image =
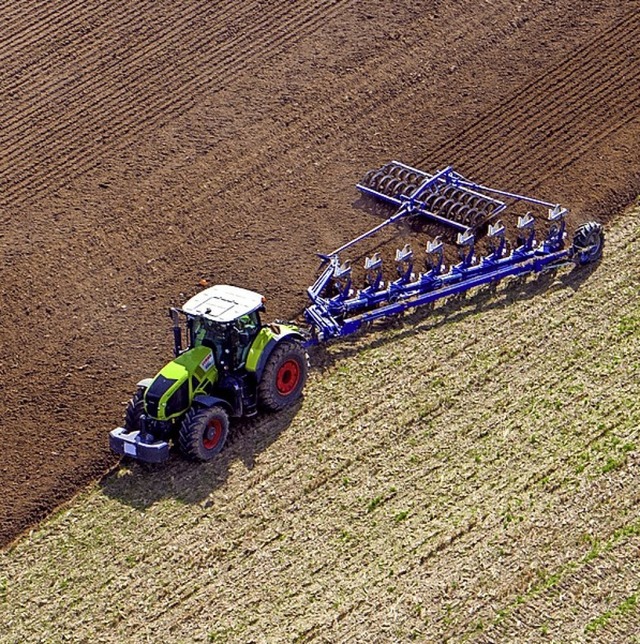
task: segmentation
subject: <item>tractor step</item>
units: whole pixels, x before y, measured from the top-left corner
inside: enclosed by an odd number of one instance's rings
[[[110,448],[117,454],[125,456],[129,456],[137,460],[150,463],[160,463],[166,461],[169,457],[169,445],[166,441],[158,440],[147,440],[148,434],[143,434],[138,431],[128,432],[124,427],[118,427],[110,432],[109,438]]]

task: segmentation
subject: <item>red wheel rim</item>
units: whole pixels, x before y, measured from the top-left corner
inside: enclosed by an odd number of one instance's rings
[[[223,433],[223,427],[221,421],[216,418],[211,418],[207,424],[203,437],[203,445],[205,449],[210,450],[215,448],[218,444]]]
[[[300,380],[300,368],[298,364],[295,360],[288,360],[282,364],[278,371],[276,378],[276,387],[279,394],[285,396],[291,394],[297,386]]]

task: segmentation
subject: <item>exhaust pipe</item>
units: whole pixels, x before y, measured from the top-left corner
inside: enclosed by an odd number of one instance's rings
[[[179,356],[182,351],[182,330],[180,324],[179,314],[178,310],[174,308],[170,308],[169,314],[172,320],[173,324],[174,346],[174,353],[176,357]]]

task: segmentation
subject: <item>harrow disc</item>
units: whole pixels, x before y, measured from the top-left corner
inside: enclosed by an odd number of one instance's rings
[[[415,183],[411,183],[406,186],[404,193],[404,196],[409,197],[410,197],[414,194],[418,187]]]
[[[402,182],[397,178],[393,178],[386,183],[385,189],[385,193],[391,196],[395,196],[397,189],[398,185]]]
[[[461,221],[459,217],[460,212],[466,207],[461,201],[456,201],[450,208],[448,214],[449,218],[455,221]]]
[[[444,196],[448,199],[452,199],[456,198],[456,194],[459,192],[455,187],[451,186],[448,186],[443,190],[442,195]]]
[[[439,212],[444,203],[448,200],[444,196],[440,195],[433,201],[431,209],[433,213]]]
[[[470,207],[468,211],[466,211],[463,222],[465,225],[470,226],[472,225],[472,221],[474,221],[478,213],[478,209],[474,207]]]
[[[374,188],[377,184],[377,181],[384,175],[375,169],[369,171],[363,178],[361,182],[364,186],[370,187]]]
[[[462,204],[461,208],[457,211],[456,217],[456,221],[460,223],[465,223],[466,221],[467,214],[471,209],[470,205]]]
[[[400,180],[396,186],[395,187],[393,192],[395,196],[399,196],[403,194],[407,187],[407,183],[404,181]]]
[[[424,200],[424,208],[431,211],[432,210],[432,206],[435,200],[439,197],[437,193],[438,192],[432,192],[426,196]]]
[[[488,214],[486,211],[478,210],[475,215],[470,219],[470,225],[473,229],[479,226],[488,218]]]
[[[472,194],[466,193],[464,195],[463,193],[461,200],[467,205],[471,207],[475,207],[477,203],[480,199],[481,198],[477,196]]]
[[[409,172],[405,180],[410,183],[414,183],[415,184],[420,183],[420,182],[423,177],[420,177],[417,173],[413,172]]]
[[[391,174],[385,174],[379,182],[377,188],[381,192],[389,195],[388,187],[392,182],[396,182],[398,180]]]
[[[449,199],[443,203],[440,209],[440,212],[442,216],[450,218],[450,211],[451,209],[456,203],[454,199],[449,198]]]

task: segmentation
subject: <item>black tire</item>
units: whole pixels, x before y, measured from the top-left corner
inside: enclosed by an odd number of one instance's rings
[[[184,455],[193,460],[208,461],[215,457],[223,448],[228,436],[229,428],[229,418],[227,413],[221,406],[214,406],[207,408],[200,408],[196,407],[189,410],[182,423],[179,433],[178,441],[180,449]]]
[[[144,411],[144,394],[147,389],[140,387],[128,402],[125,413],[124,426],[127,432],[140,431],[140,418]]]
[[[582,225],[576,230],[573,241],[573,252],[576,263],[580,265],[584,265],[599,260],[602,254],[604,245],[604,231],[602,225],[596,222],[589,222]]]
[[[291,341],[284,341],[274,349],[267,361],[258,386],[258,397],[262,407],[271,411],[279,411],[296,402],[299,398],[306,382],[308,369],[306,352],[299,342]]]

